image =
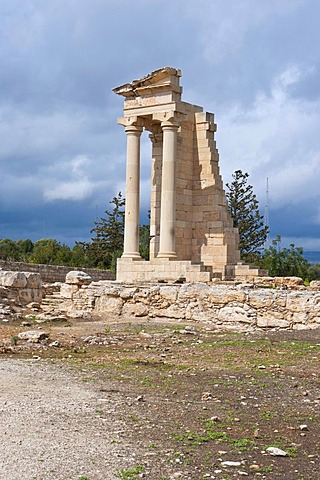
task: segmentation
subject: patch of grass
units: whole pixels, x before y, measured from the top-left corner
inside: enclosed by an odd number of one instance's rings
[[[241,451],[244,451],[251,447],[255,445],[254,441],[247,438],[242,438],[236,439],[232,438],[226,433],[220,430],[216,430],[217,424],[211,420],[204,420],[205,427],[203,432],[198,433],[191,431],[172,434],[171,437],[173,440],[182,442],[185,445],[199,446],[203,443],[214,441],[218,443],[226,443]],[[223,424],[219,424],[219,429],[223,428]]]
[[[17,345],[17,344],[19,340],[19,336],[18,335],[14,335],[11,337],[11,341],[13,345]]]
[[[117,476],[121,479],[124,480],[137,480],[137,479],[136,475],[141,473],[144,471],[144,467],[139,465],[130,469],[124,469],[119,472]]]
[[[277,415],[269,411],[264,411],[260,413],[261,417],[266,420],[272,419],[273,418],[277,416]]]
[[[143,386],[150,387],[156,387],[156,385],[153,379],[150,377],[146,375],[141,381],[141,383]]]

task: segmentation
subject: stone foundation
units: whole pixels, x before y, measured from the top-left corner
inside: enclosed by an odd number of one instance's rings
[[[307,289],[301,285],[301,279],[297,279],[290,282],[297,290],[287,289],[277,288],[254,288],[254,285],[241,284],[237,285],[210,285],[203,283],[198,283],[178,285],[126,285],[113,282],[93,282],[89,284],[65,284],[61,291],[64,301],[60,306],[62,311],[72,317],[79,317],[102,316],[107,320],[109,316],[120,316],[124,318],[140,317],[145,319],[164,318],[180,321],[194,321],[212,325],[216,328],[247,331],[263,328],[298,329],[308,329],[320,327],[320,294],[319,285],[315,285],[312,289]],[[269,282],[277,280],[269,278]]]

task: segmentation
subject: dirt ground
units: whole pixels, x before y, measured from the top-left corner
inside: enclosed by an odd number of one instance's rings
[[[59,473],[52,476],[29,476],[22,479],[99,480],[117,478],[131,480],[142,478],[154,480],[185,479],[264,479],[319,480],[320,433],[319,410],[320,399],[319,370],[320,330],[282,331],[260,331],[248,334],[219,331],[204,325],[172,322],[168,320],[142,322],[135,319],[131,322],[107,318],[90,321],[73,321],[25,325],[11,321],[0,325],[0,365],[10,361],[40,365],[50,365],[63,371],[75,384],[74,388],[85,387],[86,391],[104,398],[104,403],[94,409],[95,431],[98,435],[106,421],[121,422],[123,429],[110,428],[111,444],[117,448],[108,454],[118,456],[110,471],[86,469],[86,462],[99,462],[99,451],[87,452],[80,471],[76,463],[63,475],[63,461]],[[50,334],[49,338],[41,343],[32,343],[20,340],[17,336],[20,332],[40,328]],[[285,456],[272,455],[268,449],[275,446],[285,452]],[[51,390],[59,392],[59,385],[55,385],[55,375],[50,375]],[[74,441],[73,436],[65,432],[71,446]],[[12,388],[12,402],[17,393]],[[89,428],[86,435],[93,435]]]

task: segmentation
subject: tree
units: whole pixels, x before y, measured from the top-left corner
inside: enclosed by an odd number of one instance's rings
[[[46,238],[45,239],[41,239],[35,242],[33,250],[28,260],[33,263],[46,264],[54,264],[57,257],[58,252],[61,247],[60,243],[56,239]]]
[[[28,261],[28,258],[31,254],[33,250],[34,246],[33,242],[29,239],[21,239],[16,241],[16,246],[18,247],[19,253],[19,261]]]
[[[253,191],[253,187],[247,183],[249,175],[248,173],[244,173],[239,169],[232,174],[233,182],[226,184],[227,190],[226,195],[228,203],[228,208],[233,220],[234,227],[238,228],[239,232],[239,248],[241,258],[246,259],[258,256],[260,251],[266,240],[269,231],[268,227],[264,225],[263,218],[259,211],[259,203]]]
[[[114,206],[112,211],[105,210],[106,217],[100,217],[100,221],[96,221],[94,228],[89,232],[94,234],[92,242],[83,244],[88,257],[95,266],[101,268],[111,268],[115,270],[116,263],[116,259],[121,256],[123,251],[124,235],[124,212],[125,200],[119,191],[118,196],[114,197],[110,203]]]
[[[308,277],[310,265],[307,260],[303,256],[303,247],[296,247],[292,243],[289,248],[281,248],[281,237],[277,236],[272,242],[271,246],[265,250],[259,263],[261,267],[268,270],[271,276],[298,276],[304,279]]]
[[[149,260],[150,240],[150,227],[149,223],[144,225],[140,225],[139,230],[139,252],[141,257],[146,260]]]
[[[1,260],[12,261],[18,261],[19,259],[19,250],[17,244],[16,246],[16,242],[8,238],[4,238],[6,239],[0,239],[0,258]]]
[[[309,265],[307,273],[307,278],[309,281],[316,280],[320,280],[320,264],[318,263],[313,264]]]

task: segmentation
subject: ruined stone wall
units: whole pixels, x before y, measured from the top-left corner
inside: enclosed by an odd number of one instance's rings
[[[140,317],[145,319],[166,317],[178,321],[193,321],[210,324],[219,328],[249,331],[258,328],[300,329],[315,328],[320,326],[320,292],[319,285],[313,289],[289,290],[266,288],[253,288],[246,285],[230,286],[199,283],[169,286],[162,285],[146,286],[134,286],[122,285],[110,282],[94,282],[87,285],[64,284],[60,292],[65,301],[60,307],[71,316],[78,317],[97,315],[108,318],[108,316],[121,316],[125,318]]]
[[[0,319],[3,312],[3,306],[8,304],[8,309],[7,313],[10,312],[13,305],[25,306],[31,302],[36,302],[41,303],[43,294],[41,278],[39,274],[30,272],[20,272],[0,271]]]
[[[70,271],[75,269],[75,267],[60,266],[56,266],[40,264],[35,264],[19,262],[9,262],[0,260],[0,269],[10,271],[31,272],[40,274],[42,281],[46,283],[61,282],[65,281],[66,274]],[[105,280],[115,280],[115,275],[113,272],[104,270],[99,270],[87,268],[81,268],[81,270],[87,273],[94,281]]]

